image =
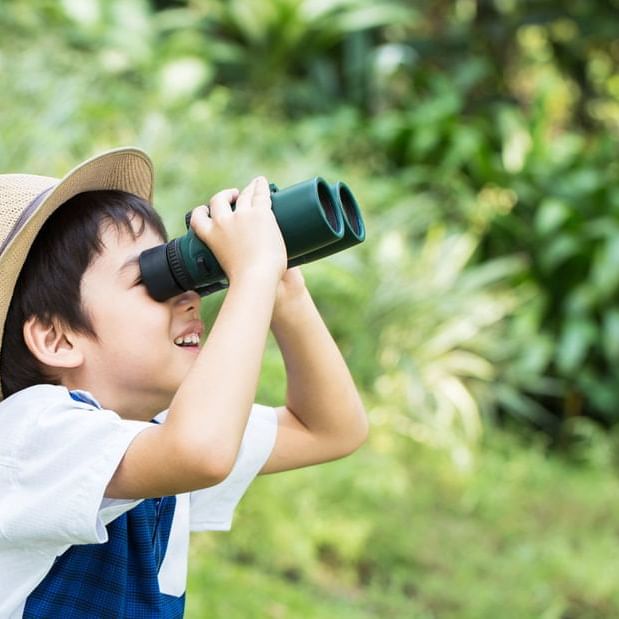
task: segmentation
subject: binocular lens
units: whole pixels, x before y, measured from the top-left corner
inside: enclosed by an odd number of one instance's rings
[[[319,182],[317,187],[319,202],[322,212],[326,220],[333,231],[337,233],[341,231],[341,225],[336,208],[335,204],[328,186],[325,182]]]
[[[347,185],[343,183],[338,183],[338,193],[342,207],[343,214],[346,221],[349,226],[352,233],[357,239],[362,240],[365,236],[365,231],[358,204],[351,191]]]

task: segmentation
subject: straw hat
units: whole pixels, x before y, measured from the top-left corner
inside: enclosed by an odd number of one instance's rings
[[[114,149],[94,157],[77,166],[62,179],[28,174],[0,174],[0,344],[2,339],[7,313],[17,279],[33,241],[47,219],[59,206],[79,193],[94,190],[122,190],[152,201],[153,178],[153,166],[148,156],[141,150],[129,147]]]

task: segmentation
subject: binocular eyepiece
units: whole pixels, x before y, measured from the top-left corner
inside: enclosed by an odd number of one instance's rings
[[[365,228],[358,203],[348,186],[340,181],[330,185],[320,176],[280,190],[275,184],[270,184],[272,209],[286,246],[289,268],[334,254],[362,242],[365,238]],[[138,260],[142,278],[151,297],[162,302],[187,290],[194,290],[203,296],[227,287],[228,283],[225,273],[210,250],[189,227],[190,212],[186,216],[187,234],[142,252]]]

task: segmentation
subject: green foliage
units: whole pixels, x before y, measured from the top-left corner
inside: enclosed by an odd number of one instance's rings
[[[617,382],[617,302],[619,298],[619,281],[616,276],[619,241],[619,168],[610,155],[611,140],[601,139],[568,153],[563,144],[547,147],[551,152],[544,160],[543,169],[535,160],[527,165],[514,185],[522,198],[519,207],[495,221],[489,231],[486,249],[488,254],[510,252],[517,248],[525,251],[531,260],[530,277],[544,294],[544,309],[539,316],[539,328],[552,336],[556,343],[553,357],[549,359],[551,371],[565,379],[568,386],[558,406],[565,415],[591,414],[616,422]],[[575,135],[565,137],[577,140]]]
[[[371,218],[372,246],[357,252],[363,263],[345,256],[315,268],[319,297],[354,367],[378,408],[387,402],[409,421],[433,425],[443,444],[478,436],[480,414],[505,411],[552,428],[552,417],[589,414],[615,420],[619,319],[614,307],[619,280],[611,273],[619,253],[615,223],[618,199],[616,152],[619,102],[616,43],[605,23],[610,7],[587,8],[577,1],[521,3],[444,2],[440,14],[421,2],[413,9],[395,1],[346,0],[318,3],[298,0],[158,3],[156,12],[144,1],[40,2],[29,5],[13,1],[2,4],[0,19],[5,34],[0,63],[28,80],[6,80],[5,148],[0,154],[4,170],[25,161],[41,169],[50,162],[59,170],[100,147],[133,141],[167,161],[158,192],[166,204],[187,205],[224,183],[239,184],[227,162],[235,160],[235,171],[275,173],[280,182],[299,178],[281,163],[296,162],[296,170],[337,170],[354,179]],[[437,358],[424,352],[433,346],[426,333],[442,341],[458,322],[476,321],[472,337],[459,340]],[[309,110],[322,111],[289,127],[281,112],[295,117]],[[445,269],[453,273],[442,288],[433,282]],[[377,324],[379,338],[362,335],[366,324]],[[479,307],[495,308],[496,319],[483,319]],[[447,249],[468,246],[463,262]],[[353,298],[360,311],[353,319],[345,309]],[[251,105],[254,121],[242,115]],[[168,208],[170,222],[176,221],[176,210]],[[439,375],[446,390],[437,389]]]
[[[504,282],[522,271],[524,264],[516,258],[491,260],[481,265],[470,266],[471,257],[477,249],[477,239],[471,234],[449,232],[440,224],[431,225],[422,238],[417,239],[409,219],[415,201],[404,200],[377,221],[382,230],[380,242],[364,258],[363,270],[348,255],[314,267],[309,274],[310,285],[318,291],[318,299],[345,353],[350,357],[353,373],[361,383],[366,382],[370,392],[376,422],[386,424],[393,430],[417,441],[448,448],[466,457],[460,447],[477,443],[481,433],[483,413],[489,414],[499,406],[511,406],[510,400],[502,401],[502,393],[509,393],[511,381],[506,372],[507,357],[504,342],[500,338],[506,318],[532,298],[525,288],[507,288]],[[354,316],[347,312],[345,298],[352,296],[358,309]],[[371,338],[363,334],[371,324]],[[503,383],[503,391],[496,388]]]
[[[530,345],[538,352],[534,383],[545,385],[540,390],[521,374],[516,391],[496,383],[493,387],[514,405],[503,408],[509,412],[517,412],[546,427],[553,427],[548,411],[560,418],[587,413],[611,423],[617,420],[616,327],[617,278],[613,274],[617,257],[617,229],[619,93],[616,80],[619,63],[616,33],[606,25],[614,13],[611,4],[596,6],[567,2],[444,3],[445,11],[437,13],[417,7],[423,17],[383,31],[396,50],[378,82],[368,77],[370,106],[351,121],[368,142],[363,151],[381,152],[382,159],[373,161],[377,171],[398,176],[412,194],[433,200],[446,225],[467,232],[471,226],[480,239],[476,261],[519,255],[528,267],[513,280],[515,286],[525,278],[539,294],[539,302],[520,309],[523,345],[511,347],[513,370],[519,366]]]
[[[161,13],[158,18],[168,26],[165,34],[171,38],[186,37],[195,32],[202,34],[208,59],[214,66],[217,80],[235,86],[236,97],[245,95],[245,104],[261,99],[263,105],[281,106],[293,113],[299,108],[329,110],[339,102],[360,96],[358,89],[359,73],[365,72],[364,57],[359,57],[359,52],[370,52],[365,38],[368,32],[409,19],[415,12],[392,0],[334,0],[320,2],[309,0],[245,1],[214,2],[210,0],[195,0],[183,8],[173,8]]]

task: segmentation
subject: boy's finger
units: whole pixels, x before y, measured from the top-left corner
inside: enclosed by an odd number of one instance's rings
[[[193,230],[199,230],[208,231],[212,225],[212,221],[209,214],[210,209],[208,205],[202,205],[193,209],[190,221],[190,225]]]
[[[238,198],[236,202],[236,210],[243,210],[251,206],[253,193],[254,193],[257,179],[253,179],[240,193]]]
[[[252,206],[271,208],[270,190],[267,179],[263,176],[260,176],[255,179],[254,191],[252,195]]]
[[[238,199],[239,194],[238,189],[233,188],[231,189],[227,189],[217,193],[209,200],[210,214],[211,218],[215,218],[223,214],[231,212],[231,203]]]

